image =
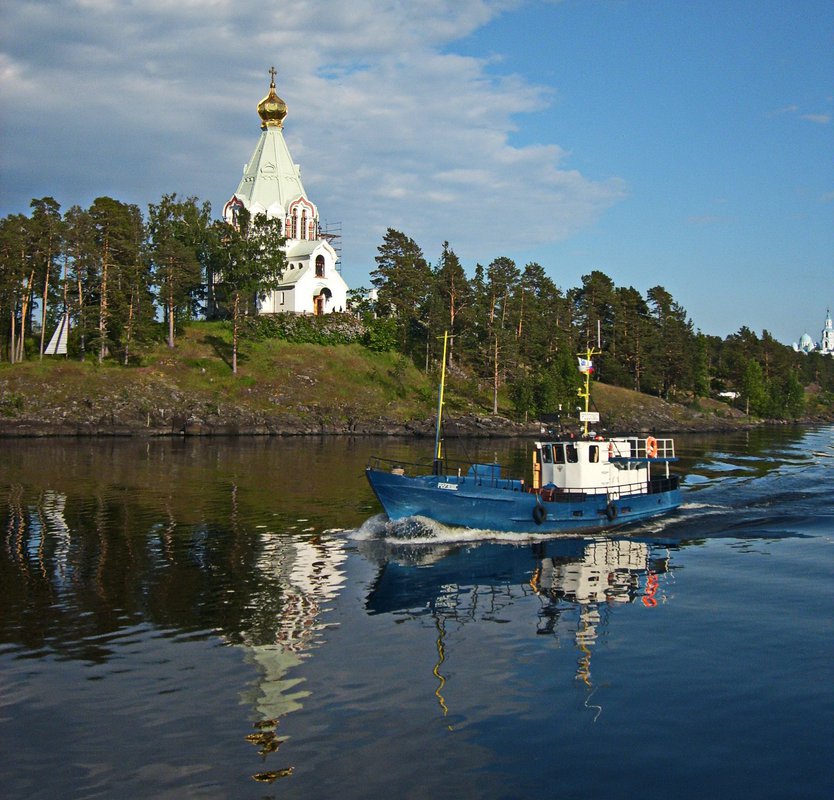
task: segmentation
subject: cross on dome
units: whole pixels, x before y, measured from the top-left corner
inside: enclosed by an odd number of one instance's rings
[[[271,78],[269,94],[261,100],[257,107],[258,113],[262,121],[261,128],[265,130],[269,127],[283,128],[283,121],[287,114],[287,104],[276,94],[275,87],[275,75],[278,73],[273,65],[269,71]]]

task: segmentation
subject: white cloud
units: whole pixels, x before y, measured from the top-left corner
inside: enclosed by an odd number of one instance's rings
[[[120,3],[100,0],[6,1],[0,68],[0,102],[3,106],[4,144],[0,158],[4,213],[26,209],[29,198],[51,193],[65,206],[106,194],[145,206],[171,190],[208,199],[217,212],[234,189],[259,134],[255,105],[268,89],[267,67],[276,64],[278,91],[290,106],[284,134],[296,161],[302,165],[305,187],[326,220],[343,222],[346,276],[350,282],[363,280],[386,226],[397,227],[418,240],[432,259],[446,239],[464,259],[485,260],[535,244],[562,239],[592,223],[602,211],[625,195],[620,180],[593,181],[564,165],[569,155],[556,144],[514,146],[510,139],[527,114],[546,108],[553,91],[513,75],[495,75],[495,62],[455,54],[452,46],[521,0],[391,0],[240,2]]]
[[[819,124],[828,125],[831,121],[831,115],[823,113],[821,114],[805,114],[801,116],[801,119]]]

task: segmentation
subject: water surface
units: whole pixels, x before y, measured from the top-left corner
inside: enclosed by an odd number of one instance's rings
[[[686,479],[683,508],[673,516],[606,536],[544,538],[452,530],[421,521],[387,524],[362,475],[371,453],[410,460],[427,448],[421,442],[345,438],[0,442],[0,783],[4,797],[398,798],[665,797],[829,798],[834,784],[830,742],[834,710],[834,505],[831,501],[834,429],[779,429],[720,436],[677,437]],[[528,442],[459,442],[458,455],[528,467]]]

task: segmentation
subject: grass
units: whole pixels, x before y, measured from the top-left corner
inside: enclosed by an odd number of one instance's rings
[[[231,326],[222,322],[197,322],[185,328],[172,351],[163,342],[145,351],[138,364],[126,368],[116,363],[48,358],[12,365],[0,362],[0,418],[90,422],[108,417],[131,421],[156,416],[164,422],[173,416],[268,418],[283,414],[316,422],[385,419],[402,421],[431,419],[435,412],[437,399],[436,376],[426,375],[400,354],[373,352],[357,344],[329,345],[294,343],[281,339],[240,340],[237,376],[231,372]],[[627,426],[646,420],[655,430],[696,418],[730,418],[740,413],[724,404],[702,398],[690,409],[622,388],[595,383],[591,393],[604,421]],[[492,413],[492,392],[490,383],[453,371],[447,375],[445,414],[487,416]],[[499,415],[513,417],[505,386],[499,398]]]

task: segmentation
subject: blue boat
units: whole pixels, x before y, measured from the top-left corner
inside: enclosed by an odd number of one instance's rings
[[[505,476],[499,464],[472,464],[456,470],[450,469],[443,455],[440,433],[445,369],[439,392],[435,457],[429,473],[420,467],[373,457],[366,467],[366,478],[389,519],[397,520],[420,515],[449,526],[521,533],[593,532],[634,523],[674,511],[682,502],[678,476],[669,470],[677,459],[672,438],[598,435],[588,427],[599,420],[597,412],[588,412],[593,349],[579,359],[581,371],[585,373],[585,412],[579,415],[585,429],[577,435],[561,434],[532,444],[532,480]]]

